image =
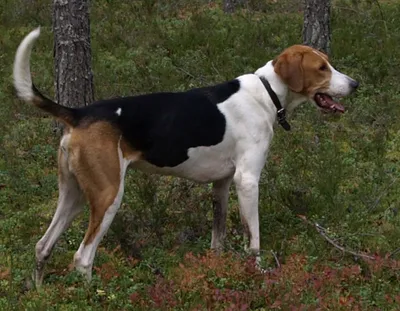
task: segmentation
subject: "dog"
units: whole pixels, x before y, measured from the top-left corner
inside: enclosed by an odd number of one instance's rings
[[[59,197],[56,212],[46,232],[36,245],[36,267],[34,275],[37,288],[42,285],[45,265],[58,239],[82,210],[87,200],[90,207],[90,221],[83,240],[74,256],[74,265],[90,282],[96,249],[109,227],[120,206],[124,191],[124,177],[128,167],[152,173],[179,177],[202,183],[213,183],[214,215],[212,230],[211,249],[221,249],[225,235],[229,190],[232,180],[236,186],[240,208],[240,214],[248,244],[244,248],[259,257],[260,244],[258,203],[260,174],[264,166],[277,121],[284,129],[289,130],[290,126],[285,117],[286,110],[292,110],[299,104],[310,101],[322,110],[344,112],[344,107],[334,99],[347,96],[358,88],[358,82],[333,68],[325,54],[310,47],[301,45],[291,46],[252,74],[244,74],[230,81],[211,86],[193,89],[183,92],[166,92],[103,100],[82,108],[70,108],[59,105],[42,94],[32,83],[30,68],[30,56],[34,43],[41,33],[39,27],[28,34],[21,42],[16,53],[13,70],[14,86],[20,99],[33,104],[62,122],[65,126],[58,153],[58,171]]]

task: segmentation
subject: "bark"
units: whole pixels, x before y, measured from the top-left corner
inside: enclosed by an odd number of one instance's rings
[[[89,18],[89,0],[53,0],[53,20],[54,42],[55,72],[55,80],[56,100],[59,104],[71,107],[78,107],[85,106],[93,102],[94,93],[93,88],[93,75],[91,67],[90,21]]]
[[[329,54],[330,52],[331,31],[330,28],[330,18],[331,0],[305,0],[304,13],[303,36],[303,43],[317,49]]]

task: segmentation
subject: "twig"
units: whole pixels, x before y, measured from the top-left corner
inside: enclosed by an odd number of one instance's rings
[[[282,267],[281,266],[276,254],[273,250],[270,250],[270,251],[272,254],[275,260],[277,267],[278,268]]]
[[[400,248],[398,248],[396,249],[390,253],[389,258],[391,258],[395,255],[400,252]]]
[[[326,230],[326,229],[321,226],[317,223],[313,223],[309,221],[306,217],[302,215],[298,215],[298,217],[308,224],[316,228],[317,232],[328,242],[336,248],[345,253],[348,253],[353,255],[357,257],[360,257],[373,260],[376,258],[374,257],[366,254],[358,253],[352,250],[347,249],[342,246],[338,244],[331,238],[327,235]]]
[[[191,73],[185,69],[176,65],[174,61],[172,61],[172,65],[178,70],[182,72],[188,76],[189,77],[190,77],[195,80],[199,80],[203,82],[204,82],[204,78],[200,76],[198,77],[195,76]]]
[[[370,211],[371,211],[375,209],[379,204],[382,198],[387,194],[389,190],[394,184],[397,180],[397,179],[398,178],[394,177],[389,185],[385,187],[381,193],[381,194],[376,200],[374,204],[367,210]]]
[[[176,69],[177,69],[184,73],[188,76],[191,77],[191,78],[196,80],[196,77],[192,74],[184,69],[175,65],[174,65]]]
[[[370,259],[375,259],[375,257],[368,255],[360,253],[358,253],[354,251],[346,249],[342,246],[339,245],[332,240],[321,227],[317,224],[315,224],[315,226],[318,232],[332,245],[343,252],[346,252],[355,256]]]
[[[160,268],[156,267],[154,267],[150,264],[145,263],[146,266],[151,270],[153,274],[158,275],[162,277],[164,277],[164,275],[161,270]]]
[[[382,20],[385,21],[384,15],[382,9],[378,0],[373,1],[375,2],[378,7]],[[386,22],[385,25],[386,27]]]
[[[218,70],[215,66],[213,62],[211,62],[211,65],[215,72],[221,77],[222,77],[222,76]]]

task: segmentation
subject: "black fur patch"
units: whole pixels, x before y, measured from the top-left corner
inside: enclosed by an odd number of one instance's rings
[[[159,93],[99,101],[92,105],[79,109],[79,119],[94,122],[98,120],[105,120],[113,123],[121,130],[122,134],[135,150],[141,150],[146,161],[159,167],[174,167],[188,159],[188,149],[194,147],[215,145],[221,142],[224,136],[226,127],[226,121],[224,116],[217,107],[217,104],[222,103],[240,89],[240,83],[237,79],[228,82],[209,87],[193,89],[186,92],[172,93]],[[116,113],[117,109],[121,108],[121,116]]]

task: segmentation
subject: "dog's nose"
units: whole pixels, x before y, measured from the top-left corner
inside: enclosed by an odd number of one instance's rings
[[[353,89],[357,89],[359,85],[359,82],[355,80],[351,80],[350,84]]]

